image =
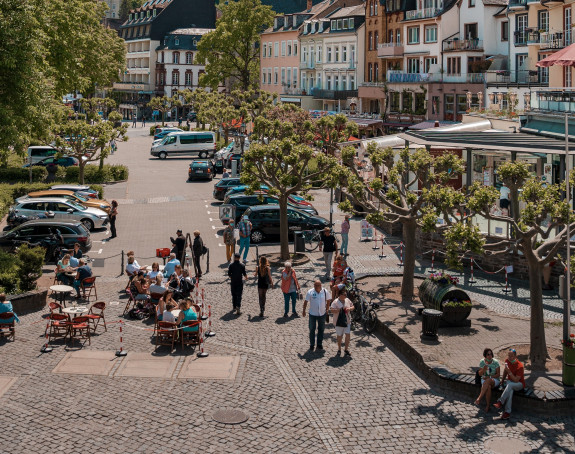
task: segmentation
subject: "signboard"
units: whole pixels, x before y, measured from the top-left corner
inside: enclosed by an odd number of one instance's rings
[[[223,204],[225,205],[220,205],[219,210],[219,217],[221,221],[227,221],[234,220],[235,222],[235,216],[236,206],[232,205],[227,205]]]
[[[507,266],[505,266],[505,270],[508,274],[513,272],[513,266],[511,265]]]
[[[375,234],[375,231],[373,226],[365,220],[362,220],[360,224],[361,233],[360,240],[361,241],[369,241],[373,239]]]
[[[487,168],[483,170],[483,185],[486,186],[491,186],[491,169],[489,168]]]

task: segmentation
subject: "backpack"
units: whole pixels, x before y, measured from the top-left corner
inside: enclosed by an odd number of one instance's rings
[[[341,308],[338,314],[338,317],[336,322],[336,326],[341,327],[347,327],[348,323],[347,322],[347,317],[344,308]]]
[[[133,320],[142,320],[147,317],[147,313],[145,313],[142,309],[136,308],[132,308],[128,313],[128,317]]]
[[[208,250],[208,248],[204,245],[202,245],[202,248],[201,255],[203,255],[207,254]]]

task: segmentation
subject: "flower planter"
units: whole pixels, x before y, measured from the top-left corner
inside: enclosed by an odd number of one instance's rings
[[[35,291],[27,292],[22,294],[14,295],[8,295],[7,299],[11,301],[15,314],[21,315],[41,310],[46,306],[48,290],[37,290]]]
[[[444,283],[443,280],[438,281],[434,281],[430,279],[426,279],[419,287],[419,297],[422,303],[425,308],[439,310],[443,312],[442,321],[451,325],[457,325],[462,323],[469,317],[471,310],[471,306],[444,306],[445,303],[451,300],[470,301],[468,294],[451,283]]]

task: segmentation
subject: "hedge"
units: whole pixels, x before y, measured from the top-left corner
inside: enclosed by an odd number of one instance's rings
[[[30,177],[30,168],[14,167],[9,167],[7,168],[0,168],[0,181],[5,182],[28,182]],[[48,173],[45,167],[39,166],[32,166],[32,178],[33,182],[43,182],[47,177]]]
[[[84,169],[84,180],[85,184],[98,183],[127,180],[129,173],[128,167],[121,165],[113,165],[105,164],[101,170],[98,165],[87,165]],[[77,183],[79,180],[79,166],[67,167],[66,170],[64,181],[68,183]]]

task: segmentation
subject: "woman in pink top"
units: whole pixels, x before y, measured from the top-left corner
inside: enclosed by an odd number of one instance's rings
[[[341,242],[340,254],[343,255],[347,256],[348,254],[347,247],[348,249],[348,237],[350,228],[350,224],[349,219],[350,219],[350,215],[345,215],[345,219],[342,223],[341,230],[342,244]]]

